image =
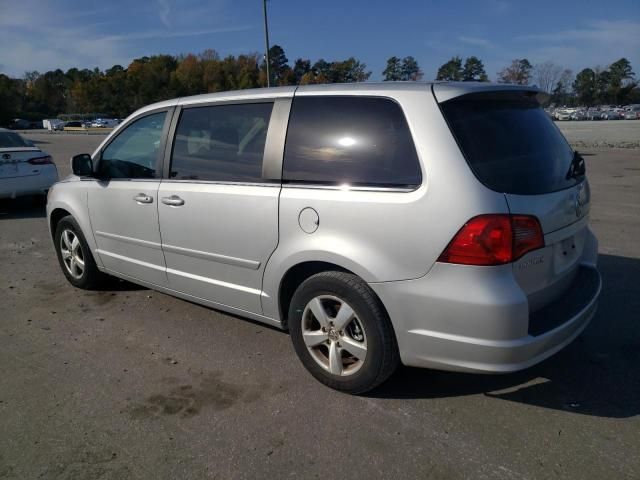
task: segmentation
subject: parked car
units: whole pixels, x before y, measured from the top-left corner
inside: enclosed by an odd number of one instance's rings
[[[288,330],[297,356],[314,377],[332,388],[354,393],[367,391],[390,377],[399,362],[412,366],[472,372],[509,372],[527,368],[559,351],[582,332],[594,314],[602,282],[596,266],[598,242],[588,226],[590,195],[582,157],[572,150],[538,103],[544,93],[532,87],[495,84],[427,84],[387,82],[380,84],[313,85],[209,94],[157,103],[136,111],[91,154],[79,154],[72,159],[72,176],[55,185],[48,196],[47,217],[60,266],[69,283],[79,288],[97,288],[106,273],[208,306]]]
[[[562,110],[556,112],[556,119],[560,121],[567,121],[572,119],[571,116],[572,115],[571,113],[567,111]]]
[[[624,118],[627,120],[633,120],[640,119],[640,105],[635,105],[630,107],[628,111],[624,114]]]
[[[35,146],[16,132],[0,128],[0,198],[14,198],[18,196],[35,195],[43,195],[58,179],[57,169],[50,155]]]
[[[580,121],[585,120],[587,119],[587,115],[586,111],[582,110],[577,110],[572,113],[571,112],[570,118],[571,120]]]
[[[601,118],[604,120],[619,120],[624,118],[623,114],[621,112],[614,110],[608,110],[603,112],[602,111]]]

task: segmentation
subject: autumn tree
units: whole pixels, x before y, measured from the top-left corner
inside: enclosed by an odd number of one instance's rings
[[[531,64],[526,58],[521,59],[514,59],[510,65],[506,67],[498,73],[498,82],[503,83],[508,83],[522,85],[528,85],[531,79],[533,66]]]
[[[549,93],[558,86],[559,81],[563,71],[562,67],[550,61],[546,61],[535,65],[533,69],[533,78],[536,85],[542,90]]]

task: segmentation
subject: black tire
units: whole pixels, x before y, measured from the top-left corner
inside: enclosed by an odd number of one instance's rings
[[[389,318],[381,302],[369,286],[358,276],[348,273],[336,271],[325,271],[309,277],[299,286],[294,294],[289,308],[288,323],[293,346],[299,358],[305,367],[317,380],[334,389],[353,394],[359,394],[369,391],[387,380],[395,371],[399,363],[399,354],[395,335]],[[304,311],[309,302],[318,296],[327,296],[336,297],[350,305],[365,334],[366,342],[366,355],[358,370],[349,375],[336,375],[321,366],[307,347],[303,338]],[[326,340],[327,345],[332,340]]]
[[[97,288],[103,285],[107,276],[98,270],[97,266],[82,231],[74,218],[70,215],[62,218],[57,224],[54,235],[54,244],[60,266],[67,280],[74,286],[81,289],[92,290]],[[81,275],[77,276],[72,275],[63,258],[61,242],[63,233],[68,230],[72,232],[79,241],[78,249],[80,249],[81,258],[84,260],[84,267]]]

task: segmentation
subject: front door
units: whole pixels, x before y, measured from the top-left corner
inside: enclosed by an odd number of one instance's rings
[[[266,262],[276,247],[278,239],[278,202],[280,183],[271,183],[263,178],[262,166],[266,140],[273,102],[183,108],[177,125],[168,179],[162,181],[158,194],[161,234],[170,288],[193,296],[254,313],[261,313],[262,276]]]
[[[166,286],[167,281],[159,231],[157,194],[160,180],[165,127],[168,115],[167,110],[146,115],[134,121],[127,126],[103,148],[97,166],[96,176],[100,179],[88,184],[88,205],[94,237],[98,247],[97,252],[104,266],[110,271],[157,285]]]

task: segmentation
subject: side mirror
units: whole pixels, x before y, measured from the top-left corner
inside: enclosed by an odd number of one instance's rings
[[[93,164],[92,160],[91,155],[85,153],[76,155],[71,158],[71,167],[73,174],[79,176],[84,177],[89,176],[93,176]]]

